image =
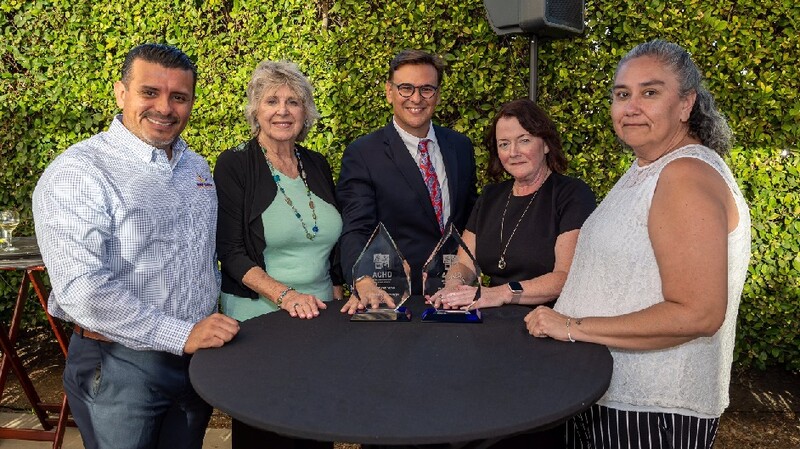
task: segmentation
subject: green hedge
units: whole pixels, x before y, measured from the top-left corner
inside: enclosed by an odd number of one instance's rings
[[[800,154],[782,156],[780,151],[750,149],[733,151],[729,158],[731,167],[738,176],[743,192],[750,204],[752,221],[752,256],[748,280],[745,286],[738,319],[736,353],[738,360],[761,367],[773,364],[785,365],[796,371],[800,369],[800,279],[800,223],[797,219],[800,213]]]
[[[185,136],[193,148],[214,163],[219,152],[247,138],[248,130],[243,115],[245,85],[254,66],[262,59],[289,59],[298,63],[316,87],[316,101],[323,118],[307,139],[307,145],[327,155],[336,171],[344,146],[356,137],[384,125],[391,115],[382,92],[389,58],[402,48],[421,48],[441,55],[449,64],[436,121],[465,133],[479,145],[493,112],[505,101],[528,95],[528,40],[522,36],[497,37],[487,23],[481,1],[301,0],[168,0],[99,2],[82,0],[1,0],[0,19],[0,206],[19,206],[23,216],[22,235],[32,232],[30,197],[38,175],[53,158],[71,144],[106,128],[116,108],[111,90],[126,50],[145,41],[167,42],[185,50],[199,65],[198,100]],[[740,150],[731,155],[732,165],[751,199],[756,234],[751,274],[742,303],[737,356],[742,365],[782,365],[799,370],[797,319],[797,226],[791,218],[797,214],[795,155],[783,160],[774,156],[784,149],[797,150],[800,114],[800,77],[797,70],[800,42],[795,36],[800,7],[794,0],[701,2],[633,1],[586,1],[587,32],[580,38],[540,44],[539,101],[560,126],[573,173],[587,181],[601,198],[632,160],[615,139],[608,114],[610,78],[618,59],[635,44],[658,36],[680,43],[693,53],[721,107],[730,117]],[[0,297],[12,297],[10,287],[0,281]],[[484,166],[487,152],[478,145],[477,160]]]

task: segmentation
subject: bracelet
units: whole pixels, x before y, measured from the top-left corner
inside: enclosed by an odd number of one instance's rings
[[[573,343],[577,341],[576,340],[572,338],[570,331],[571,318],[567,318],[566,322],[567,334],[569,341]]]
[[[294,291],[294,288],[290,287],[287,287],[286,289],[281,292],[275,301],[276,305],[281,308],[284,297],[291,291]]]
[[[468,280],[464,279],[464,276],[460,271],[456,271],[456,272],[452,274],[448,273],[445,275],[444,280],[446,281],[450,281],[454,280],[462,282],[461,283],[461,285],[467,285],[467,281]]]

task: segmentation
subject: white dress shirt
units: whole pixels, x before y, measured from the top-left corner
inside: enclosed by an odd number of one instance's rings
[[[446,225],[450,216],[450,198],[446,172],[441,149],[437,140],[432,123],[425,138],[431,141],[428,145],[429,155],[438,179],[442,198],[442,222]],[[420,163],[420,155],[418,147],[419,142],[423,139],[412,135],[401,128],[393,118],[393,124],[418,167]]]

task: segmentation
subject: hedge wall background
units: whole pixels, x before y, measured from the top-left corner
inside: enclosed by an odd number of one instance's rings
[[[198,97],[190,124],[184,134],[191,146],[214,163],[219,152],[247,138],[247,128],[243,115],[245,86],[256,63],[266,58],[295,60],[316,86],[315,98],[323,118],[305,143],[328,156],[336,172],[347,142],[386,123],[391,114],[382,93],[389,59],[400,49],[414,47],[440,54],[449,64],[435,121],[470,135],[476,145],[481,165],[487,156],[480,144],[492,113],[505,101],[528,95],[528,41],[524,37],[497,37],[488,24],[481,0],[423,0],[414,2],[394,0],[167,0],[98,2],[83,0],[0,0],[0,207],[17,207],[24,218],[17,235],[31,234],[30,196],[44,166],[70,145],[106,128],[115,110],[112,89],[127,49],[147,41],[165,42],[183,48],[199,65]],[[751,204],[754,227],[753,257],[739,315],[737,361],[745,366],[778,365],[800,371],[800,284],[798,170],[800,40],[796,39],[800,7],[794,0],[684,1],[586,0],[587,31],[581,38],[541,43],[539,55],[539,102],[560,125],[572,173],[585,179],[602,198],[632,159],[615,139],[608,114],[610,79],[618,59],[635,44],[657,37],[675,41],[691,51],[736,132],[737,148],[728,159]],[[0,313],[7,317],[18,277],[5,273],[0,284]]]

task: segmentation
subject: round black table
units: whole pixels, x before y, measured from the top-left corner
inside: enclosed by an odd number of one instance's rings
[[[337,310],[341,303],[332,303],[314,320],[298,320],[281,311],[242,322],[239,334],[224,347],[197,351],[190,364],[190,378],[199,395],[218,409],[250,425],[289,436],[326,441],[379,444],[424,444],[457,442],[500,437],[552,425],[588,408],[607,391],[612,371],[612,359],[607,347],[585,343],[568,343],[530,337],[522,319],[531,309],[517,305],[482,310],[484,322],[480,324],[421,323],[422,299],[412,298],[409,305],[414,314],[411,322],[351,322]]]

